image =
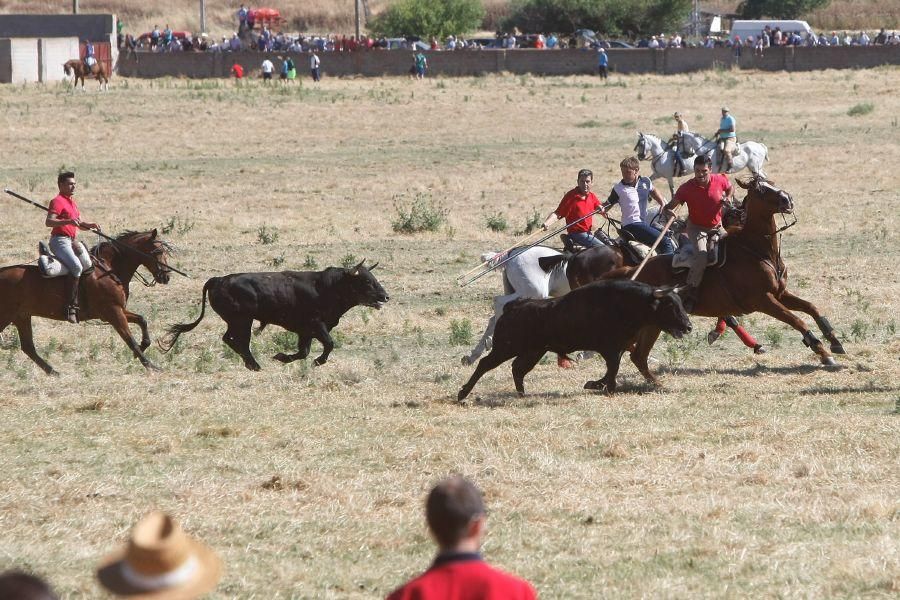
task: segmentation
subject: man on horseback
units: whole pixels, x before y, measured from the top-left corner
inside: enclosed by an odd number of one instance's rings
[[[66,319],[72,323],[78,323],[78,298],[80,277],[83,271],[83,264],[79,256],[86,252],[82,244],[76,242],[77,229],[100,231],[99,225],[81,220],[80,212],[73,196],[75,191],[75,176],[73,172],[63,172],[58,175],[58,185],[59,193],[50,203],[45,225],[52,228],[50,242],[50,247],[54,254],[68,269],[69,275],[66,279]],[[86,257],[86,263],[90,265],[90,258]]]
[[[732,170],[733,166],[733,161],[732,156],[736,146],[736,123],[735,118],[730,115],[729,107],[723,106],[721,109],[722,116],[719,127],[716,133],[717,145],[720,152],[720,167],[724,165],[726,167],[719,170],[722,172],[728,172]]]
[[[583,169],[578,172],[577,181],[577,186],[566,193],[555,211],[549,214],[542,226],[545,231],[556,219],[565,218],[567,224],[583,219],[568,228],[567,232],[570,240],[574,243],[588,248],[602,245],[602,242],[591,233],[592,219],[589,215],[601,207],[599,200],[591,190],[593,174],[589,169]]]
[[[689,126],[679,111],[674,112],[674,118],[676,122],[676,131],[670,140],[669,144],[673,149],[676,161],[678,166],[675,175],[680,176],[684,174],[686,170],[684,159],[681,154],[681,150],[682,142],[681,138],[682,134],[689,131]]]
[[[93,66],[96,64],[95,51],[94,47],[91,41],[87,41],[85,44],[85,54],[84,63],[88,74],[92,73]]]
[[[651,196],[663,208],[665,204],[664,199],[653,186],[650,178],[639,176],[639,160],[634,157],[628,157],[620,163],[622,177],[621,181],[615,184],[606,202],[603,206],[604,211],[613,205],[618,203],[621,209],[622,216],[621,221],[623,231],[629,234],[638,241],[651,247],[659,235],[659,231],[645,223],[648,200]],[[658,247],[659,254],[673,254],[675,250],[674,245],[670,238],[664,236]]]
[[[694,163],[694,177],[680,186],[672,199],[664,209],[666,219],[674,217],[674,212],[683,202],[688,205],[689,215],[686,230],[693,252],[687,278],[688,289],[684,301],[685,309],[689,312],[693,309],[706,266],[710,241],[713,236],[724,232],[721,226],[721,211],[723,200],[733,201],[734,189],[726,175],[711,173],[711,160],[708,155],[698,155]]]

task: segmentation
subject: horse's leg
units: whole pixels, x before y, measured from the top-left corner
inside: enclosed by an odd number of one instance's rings
[[[14,321],[14,323],[18,331],[20,340],[20,346],[23,352],[44,371],[47,375],[58,375],[58,373],[45,361],[37,354],[33,341],[33,333],[31,320],[31,316],[26,316]]]
[[[504,305],[520,296],[516,293],[500,296],[496,296],[493,303],[494,313],[489,320],[484,333],[480,340],[468,355],[462,358],[462,365],[471,365],[486,351],[490,350],[492,346],[492,340],[497,321],[502,314]]]
[[[658,386],[660,381],[649,371],[648,360],[650,352],[662,330],[648,326],[639,333],[635,342],[635,349],[631,351],[630,356],[632,362],[648,382],[654,385]]]
[[[140,327],[142,335],[140,346],[141,351],[145,351],[151,344],[151,338],[149,333],[147,321],[142,315],[126,310],[125,315],[127,321],[132,324],[136,324]]]
[[[147,358],[143,352],[143,350],[134,339],[129,329],[126,311],[122,308],[114,307],[108,311],[102,318],[111,325],[125,342],[145,368],[151,370],[161,370]]]
[[[309,354],[311,349],[312,337],[310,336],[298,334],[298,352],[291,355],[287,355],[283,353],[279,353],[274,356],[273,359],[286,364],[299,359],[305,359]]]
[[[819,355],[822,364],[832,366],[836,364],[833,357],[820,341],[812,333],[807,327],[804,321],[795,315],[784,305],[775,298],[772,293],[767,293],[762,301],[758,306],[758,310],[775,318],[791,326],[798,331],[802,333],[803,339],[803,343]]]
[[[545,350],[539,350],[528,354],[520,355],[512,362],[512,373],[516,390],[520,396],[525,396],[524,385],[524,376],[528,374],[541,359],[545,355]]]
[[[250,351],[249,347],[251,334],[252,319],[238,318],[231,320],[226,320],[228,326],[227,330],[222,339],[229,347],[242,357],[246,368],[255,371],[261,370],[260,366],[255,359]]]
[[[487,372],[495,368],[504,362],[515,356],[514,352],[507,348],[500,349],[494,348],[489,354],[480,360],[474,372],[467,382],[462,386],[456,398],[460,401],[467,397],[479,379]]]
[[[833,353],[840,354],[845,354],[845,351],[840,341],[835,334],[832,326],[826,317],[820,313],[816,306],[810,302],[800,298],[785,290],[780,297],[781,302],[787,309],[803,312],[811,316],[815,321],[823,335],[830,341],[830,349]]]
[[[725,330],[726,326],[732,329],[738,337],[745,345],[753,350],[755,354],[763,354],[766,352],[762,345],[742,326],[738,322],[733,316],[718,317],[715,329],[709,332],[707,336],[708,344],[712,345],[721,335]]]

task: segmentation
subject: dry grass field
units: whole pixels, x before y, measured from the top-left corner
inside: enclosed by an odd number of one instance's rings
[[[165,370],[146,374],[107,325],[35,321],[37,347],[63,376],[49,379],[18,350],[14,329],[5,330],[0,347],[0,570],[19,566],[43,574],[68,598],[99,596],[91,571],[98,560],[124,540],[131,525],[151,507],[168,510],[223,557],[227,570],[215,598],[378,598],[427,565],[433,552],[421,518],[424,494],[436,479],[456,471],[471,477],[485,490],[491,514],[485,552],[490,561],[532,580],[543,598],[650,597],[896,597],[900,590],[900,297],[898,233],[900,69],[793,74],[722,71],[670,77],[546,78],[503,76],[415,81],[400,78],[325,80],[319,86],[265,87],[258,81],[114,80],[111,92],[70,95],[62,86],[0,86],[1,184],[46,203],[55,193],[55,173],[63,166],[78,171],[82,212],[110,232],[158,227],[180,249],[173,263],[193,275],[149,290],[134,281],[129,307],[147,316],[153,335],[196,316],[205,279],[230,272],[316,268],[368,259],[381,262],[375,273],[392,296],[384,310],[354,308],[335,330],[340,344],[326,366],[282,365],[269,358],[295,340],[273,327],[252,342],[264,370],[252,374],[220,341],[225,325],[213,312],[169,354],[148,353]],[[730,334],[709,348],[704,338],[711,319],[694,318],[695,332],[683,341],[661,338],[653,352],[663,388],[650,389],[629,362],[619,375],[620,393],[612,398],[580,389],[603,369],[595,359],[563,372],[549,359],[526,378],[527,397],[516,397],[507,366],[486,375],[464,407],[454,397],[472,369],[460,365],[467,325],[478,336],[501,284],[496,273],[460,290],[453,278],[476,264],[481,251],[509,246],[534,211],[546,216],[583,166],[594,169],[596,191],[605,196],[640,130],[668,135],[673,111],[680,108],[696,131],[712,133],[722,101],[729,103],[743,138],[764,141],[770,148],[769,176],[794,196],[799,222],[782,237],[790,287],[823,308],[846,342],[839,370],[824,370],[795,332],[763,315],[743,320],[771,351],[755,357]],[[36,242],[48,235],[39,211],[4,195],[0,203],[0,265],[33,261]],[[417,199],[439,208],[447,218],[436,232],[403,236],[391,224]],[[488,218],[508,223],[505,233],[488,230]]]
[[[199,27],[199,5],[198,1],[164,0],[149,2],[142,0],[79,0],[80,11],[86,13],[114,13],[124,20],[130,32],[148,32],[156,23],[163,27],[168,21],[174,29],[196,31]],[[256,2],[245,1],[246,6],[270,6],[279,9],[287,22],[286,30],[325,33],[331,31],[348,33],[354,30],[354,0],[272,0]],[[816,30],[900,28],[900,3],[877,0],[832,0],[827,6],[804,16]],[[240,4],[239,0],[207,0],[207,23],[211,34],[218,35],[235,27],[235,14]],[[0,0],[0,13],[64,13],[72,11],[69,0]],[[510,11],[510,0],[482,0],[485,10],[484,30],[493,31]],[[739,2],[734,0],[708,0],[700,3],[703,10],[726,14],[734,12]],[[390,4],[390,0],[368,0],[366,4],[373,16]]]

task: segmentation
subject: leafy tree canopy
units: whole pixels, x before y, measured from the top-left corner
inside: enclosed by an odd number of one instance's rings
[[[590,29],[606,35],[621,35],[638,36],[680,29],[689,16],[692,2],[688,0],[514,0],[510,15],[503,25],[508,28],[516,27],[525,32],[550,32],[571,33],[578,29]]]
[[[738,13],[745,19],[759,19],[765,17],[780,19],[795,19],[813,10],[827,6],[831,0],[744,0],[738,7]]]
[[[369,28],[375,35],[393,37],[412,35],[442,39],[449,35],[464,34],[478,29],[484,17],[484,10],[481,0],[400,0],[392,4],[371,23]]]

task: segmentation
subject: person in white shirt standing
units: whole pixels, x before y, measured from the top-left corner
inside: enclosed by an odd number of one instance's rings
[[[309,64],[311,76],[314,82],[320,82],[320,59],[315,49],[312,49],[309,56]]]
[[[267,58],[262,62],[261,68],[264,82],[268,82],[272,79],[272,75],[274,71],[274,66],[272,62]]]

